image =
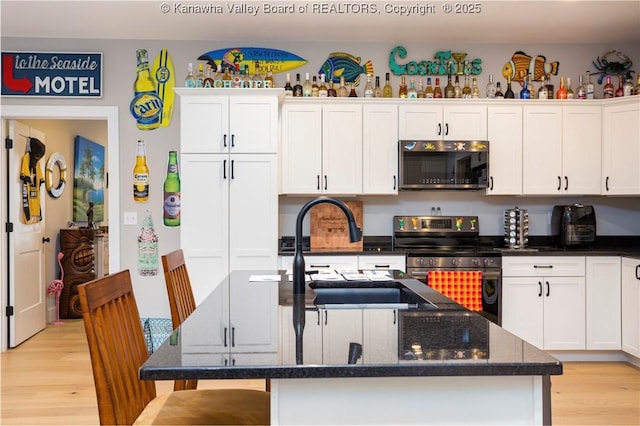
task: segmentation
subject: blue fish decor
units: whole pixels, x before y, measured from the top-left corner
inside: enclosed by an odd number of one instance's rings
[[[374,75],[373,63],[369,60],[363,65],[361,65],[361,58],[352,55],[348,53],[340,52],[334,52],[329,54],[328,58],[322,65],[319,73],[324,74],[327,82],[332,81],[339,84],[341,77],[344,77],[346,83],[354,83],[356,86],[360,84],[361,74]]]

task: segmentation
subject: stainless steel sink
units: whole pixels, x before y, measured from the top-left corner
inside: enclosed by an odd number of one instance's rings
[[[391,282],[351,281],[314,281],[309,286],[315,291],[316,296],[313,302],[316,306],[324,307],[326,309],[432,309],[436,306],[396,281]]]

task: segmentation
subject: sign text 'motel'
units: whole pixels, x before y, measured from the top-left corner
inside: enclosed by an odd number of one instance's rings
[[[1,96],[51,97],[71,97],[98,98],[102,97],[102,53],[56,53],[34,52],[6,52],[2,51],[2,79]]]

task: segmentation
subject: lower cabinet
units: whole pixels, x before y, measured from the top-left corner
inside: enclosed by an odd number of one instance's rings
[[[621,291],[622,301],[622,350],[627,353],[640,358],[640,260],[636,259],[623,257],[621,260],[621,279],[622,287]]]
[[[303,338],[303,359],[305,364],[311,363],[320,364],[346,364],[348,360],[350,343],[357,343],[362,345],[362,357],[356,362],[360,364],[398,363],[398,333],[397,310],[389,309],[348,309],[342,310],[310,309],[306,311]],[[282,340],[282,362],[286,364],[295,364],[296,360],[295,335],[293,327],[293,310],[291,306],[281,306],[282,324],[281,336]]]
[[[617,256],[587,256],[586,261],[586,350],[621,350],[621,258]]]

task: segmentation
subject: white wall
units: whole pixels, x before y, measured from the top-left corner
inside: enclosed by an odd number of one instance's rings
[[[129,111],[136,65],[135,50],[141,48],[147,48],[151,59],[165,46],[172,55],[180,86],[188,62],[198,63],[197,57],[208,51],[232,46],[224,42],[222,33],[220,40],[211,42],[199,41],[72,40],[50,39],[2,38],[2,50],[61,52],[103,52],[104,60],[103,99],[72,99],[2,98],[3,104],[14,105],[84,105],[118,106],[120,127],[120,211],[136,211],[140,219],[147,208],[152,209],[161,254],[179,247],[179,228],[165,228],[161,225],[162,199],[162,182],[166,173],[167,151],[179,148],[179,126],[180,110],[175,110],[171,127],[145,132],[137,129]],[[343,44],[280,42],[264,46],[250,28],[246,28],[246,42],[233,45],[258,46],[287,50],[308,60],[308,64],[293,72],[316,74],[330,52],[343,51],[373,61],[375,74],[382,76],[389,71],[388,60],[391,49],[398,45],[404,45],[408,52],[407,60],[430,60],[436,51],[447,50],[467,52],[469,57],[483,59],[483,71],[478,80],[482,88],[491,72],[498,80],[502,67],[515,51],[521,50],[531,55],[545,54],[548,61],[560,61],[560,75],[571,76],[577,84],[578,75],[588,69],[595,72],[591,63],[597,57],[612,49],[622,50],[636,63],[640,65],[640,45],[632,44],[602,45],[594,34],[594,44],[576,45],[486,45],[474,43],[436,45],[426,40],[422,43],[403,43],[401,39],[395,44]],[[470,203],[459,194],[439,194],[432,193],[397,197],[367,198],[365,206],[365,231],[368,235],[387,234],[391,216],[404,210],[420,213],[424,211],[422,197],[436,197],[444,212],[452,211],[468,204],[483,214],[483,221],[494,224],[482,232],[493,233],[499,230],[492,215],[516,204],[531,211],[540,200],[521,202],[517,199],[478,199]],[[131,269],[141,314],[145,316],[169,316],[169,311],[162,274],[154,277],[141,277],[136,274],[136,247],[139,226],[123,226],[119,235],[121,246],[121,269]],[[151,171],[151,187],[150,202],[138,205],[132,200],[130,175],[133,167],[137,139],[146,139],[148,160]],[[618,222],[631,223],[631,219],[625,220],[627,212],[637,217],[637,199],[614,200],[604,199],[597,211],[606,231],[615,234]],[[299,200],[282,201],[280,234],[292,234],[291,217]],[[620,231],[629,234],[640,234],[638,226],[622,225]],[[538,233],[541,221],[535,215],[533,233]],[[392,84],[397,88],[399,77],[392,77]],[[276,80],[283,84],[284,76],[278,75]],[[546,202],[540,209],[540,215],[548,207]],[[558,86],[559,76],[554,78],[554,84]]]

